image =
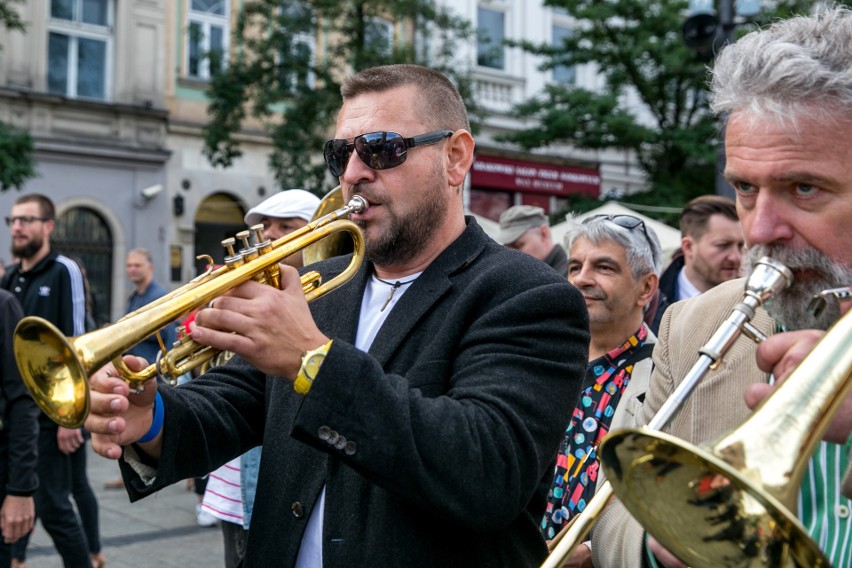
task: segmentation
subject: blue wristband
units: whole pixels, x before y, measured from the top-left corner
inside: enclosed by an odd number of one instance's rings
[[[164,407],[160,393],[158,390],[155,400],[153,421],[148,431],[134,443],[144,443],[149,442],[155,438],[159,434],[162,429],[164,418]]]

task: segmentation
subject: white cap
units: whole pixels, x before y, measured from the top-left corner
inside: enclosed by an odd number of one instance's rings
[[[291,189],[274,194],[248,211],[244,218],[246,225],[251,226],[259,224],[264,217],[275,218],[300,218],[310,222],[320,202],[319,198],[313,194],[302,189]]]

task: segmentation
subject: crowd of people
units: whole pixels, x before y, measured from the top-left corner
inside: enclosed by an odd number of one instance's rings
[[[197,311],[186,330],[196,342],[229,354],[227,361],[173,388],[152,379],[141,392],[132,392],[111,363],[93,372],[87,429],[95,452],[118,462],[131,502],[181,480],[210,476],[198,511],[216,518],[223,534],[226,566],[539,566],[568,524],[579,515],[603,484],[599,445],[613,429],[646,425],[669,400],[707,342],[743,298],[744,278],[765,255],[790,268],[793,283],[755,312],[749,324],[767,338],[759,344],[740,338],[708,373],[665,430],[695,445],[714,439],[742,423],[850,307],[833,301],[817,315],[806,309],[813,295],[852,284],[852,175],[846,157],[852,114],[852,73],[848,72],[852,11],[833,5],[754,31],[721,50],[712,68],[712,107],[725,122],[726,176],[737,197],[701,196],[686,204],[680,216],[682,247],[666,267],[658,237],[637,215],[600,215],[574,222],[563,243],[553,243],[544,210],[522,204],[504,212],[496,243],[464,211],[462,190],[476,147],[463,100],[450,80],[429,68],[406,64],[369,68],[345,78],[334,137],[322,149],[330,174],[339,179],[344,201],[360,195],[369,205],[350,217],[363,231],[366,258],[346,285],[308,304],[300,281],[301,257],[296,254],[280,264],[280,288],[249,280]],[[7,217],[17,263],[8,267],[1,286],[3,428],[0,432],[1,531],[0,566],[25,562],[20,545],[39,517],[67,566],[103,566],[96,521],[73,486],[74,455],[84,453],[84,432],[57,428],[27,397],[10,357],[12,328],[23,315],[41,315],[70,336],[84,332],[85,296],[79,265],[50,249],[54,205],[44,196],[23,195]],[[808,462],[795,513],[832,566],[852,566],[852,470],[849,466],[852,400],[849,396]],[[590,535],[563,560],[570,567],[681,567],[687,564],[633,517],[617,495],[607,505]],[[309,223],[320,200],[296,188],[274,195],[245,215],[246,225],[262,225],[264,238],[276,239]],[[128,275],[135,287],[129,312],[163,293],[152,280],[150,254],[136,249],[128,255]],[[310,265],[327,281],[347,269],[349,257],[335,256]],[[146,367],[159,348],[126,355],[131,369]]]

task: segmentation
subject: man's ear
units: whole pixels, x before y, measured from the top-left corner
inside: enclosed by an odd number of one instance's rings
[[[655,293],[658,288],[659,278],[657,274],[653,273],[649,273],[641,277],[637,285],[639,286],[640,293],[637,299],[637,303],[641,306],[644,307],[652,300]]]
[[[695,241],[692,236],[684,235],[681,240],[681,249],[683,253],[684,257],[691,259],[694,253]]]
[[[449,138],[447,153],[447,168],[449,185],[453,187],[460,187],[463,183],[465,177],[469,171],[473,162],[475,142],[470,133],[465,130],[461,129],[455,131],[453,135]]]

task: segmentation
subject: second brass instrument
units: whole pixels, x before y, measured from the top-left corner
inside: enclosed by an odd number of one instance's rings
[[[755,341],[762,340],[762,334],[750,324],[756,309],[780,291],[788,286],[792,280],[792,274],[788,268],[771,258],[764,257],[757,262],[745,285],[745,296],[700,351],[699,359],[646,426],[646,431],[656,431],[666,428],[677,412],[709,370],[722,361],[724,356],[740,335],[744,333]],[[612,483],[608,480],[597,489],[595,494],[580,514],[574,517],[571,521],[550,543],[550,553],[540,568],[561,568],[568,559],[575,547],[585,539],[603,512],[614,492]]]
[[[369,204],[363,197],[356,195],[344,206],[273,242],[260,243],[250,255],[229,255],[225,266],[190,282],[158,300],[126,316],[114,324],[73,338],[68,338],[51,323],[39,317],[26,317],[15,327],[14,352],[23,381],[38,405],[57,424],[69,428],[81,427],[89,413],[90,397],[87,376],[112,360],[123,379],[134,389],[140,389],[143,383],[160,374],[178,376],[205,362],[219,352],[189,340],[179,342],[145,369],[135,373],[125,366],[120,356],[128,349],[173,321],[201,307],[222,294],[252,279],[273,283],[277,282],[277,265],[285,258],[322,239],[344,232],[349,232],[355,247],[349,266],[340,274],[328,282],[320,283],[318,273],[309,273],[302,277],[306,300],[310,302],[348,281],[358,270],[364,258],[364,239],[360,228],[345,217],[352,213],[366,210]]]
[[[741,425],[708,446],[699,447],[669,435],[638,428],[612,432],[602,446],[601,460],[618,497],[628,510],[661,544],[691,566],[793,567],[814,568],[831,566],[828,560],[796,517],[797,497],[809,460],[846,395],[852,390],[852,310],[841,318],[767,400]]]

